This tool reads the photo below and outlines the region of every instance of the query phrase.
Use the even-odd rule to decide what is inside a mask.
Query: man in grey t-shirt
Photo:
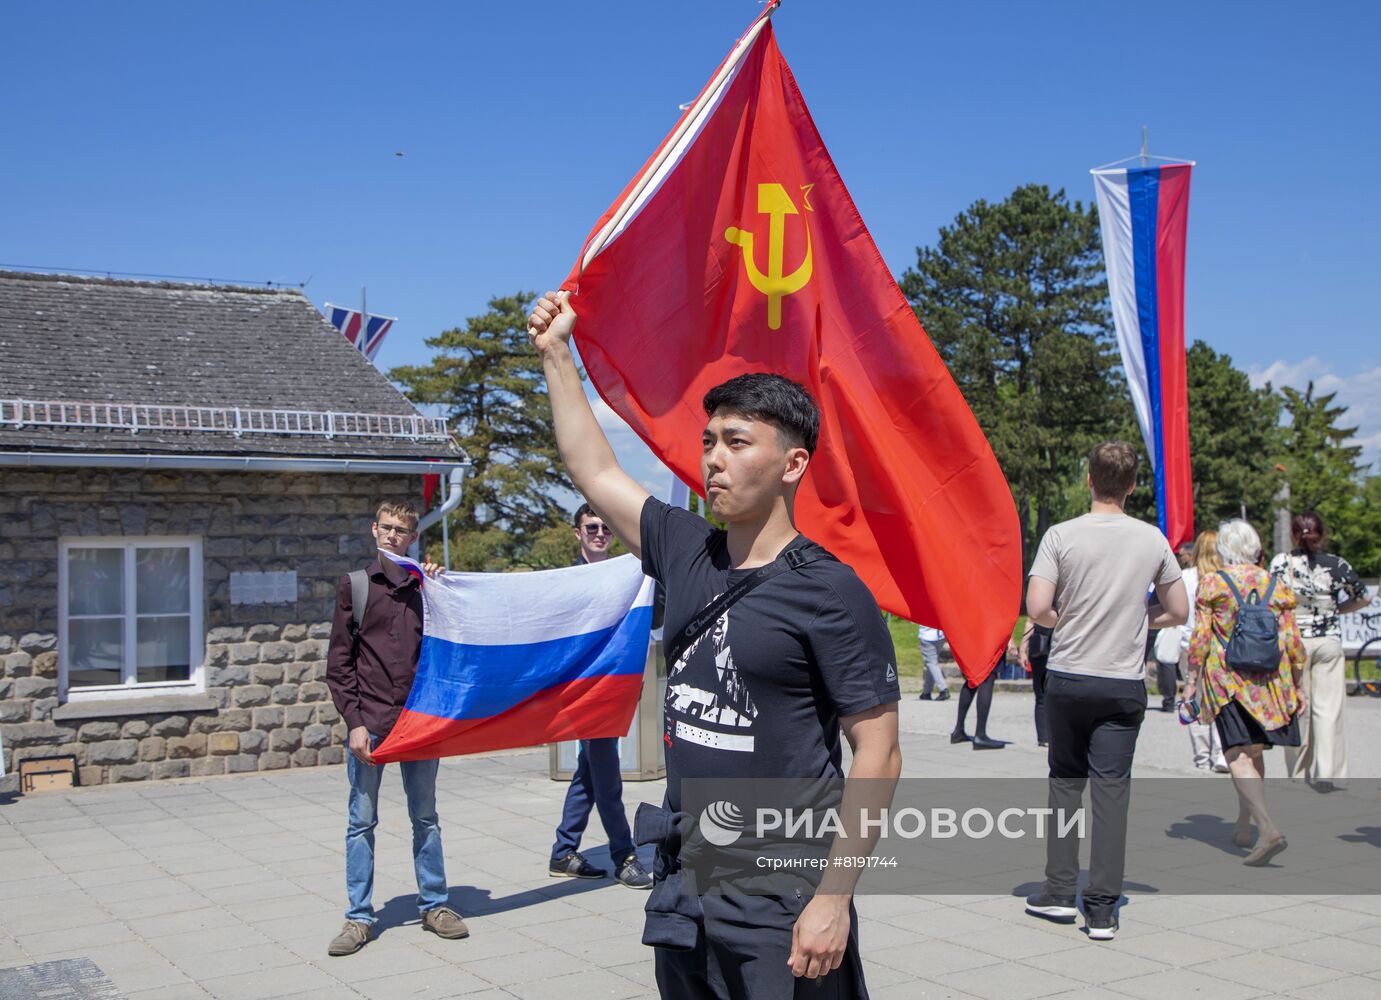
[[[1050,807],[1070,815],[1079,808],[1086,779],[1094,777],[1090,881],[1083,898],[1089,938],[1111,940],[1117,928],[1116,908],[1123,882],[1130,772],[1137,738],[1145,710],[1145,654],[1148,629],[1181,625],[1187,620],[1188,602],[1179,566],[1164,536],[1153,527],[1125,515],[1125,502],[1135,486],[1138,459],[1134,449],[1122,441],[1097,445],[1089,455],[1090,514],[1051,527],[1042,540],[1030,572],[1026,614],[1038,624],[1054,627],[1045,699],[1049,735]],[[1046,891],[1028,897],[1026,911],[1045,918],[1073,922],[1079,869],[1077,833],[1047,841]],[[1148,604],[1148,593],[1154,588],[1157,601]]]

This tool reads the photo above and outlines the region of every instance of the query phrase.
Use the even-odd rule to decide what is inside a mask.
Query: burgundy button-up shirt
[[[392,729],[408,697],[416,672],[423,629],[423,601],[417,579],[410,576],[398,585],[389,580],[377,559],[367,567],[369,582],[368,598],[359,633],[358,651],[351,661],[353,606],[349,575],[341,576],[337,583],[336,602],[327,656],[327,681],[335,705],[350,728],[365,726],[371,734],[383,737]]]

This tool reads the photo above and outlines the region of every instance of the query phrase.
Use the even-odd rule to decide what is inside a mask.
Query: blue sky
[[[477,3],[143,3],[8,5],[0,16],[7,43],[0,81],[10,98],[1,128],[0,264],[300,282],[314,302],[355,303],[367,284],[371,309],[401,317],[379,357],[381,367],[426,360],[425,338],[482,310],[489,295],[558,283],[593,222],[667,130],[759,7],[753,0]],[[1148,7],[1076,2],[854,3],[787,0],[775,18],[778,39],[844,178],[889,265],[897,273],[975,198],[1002,199],[1021,183],[1041,182],[1091,200],[1090,167],[1136,152],[1141,124],[1151,126],[1151,152],[1197,159],[1188,229],[1187,328],[1264,381],[1317,381],[1350,404],[1374,459],[1381,458],[1381,338],[1371,301],[1381,276],[1381,197],[1372,177],[1381,147],[1381,104],[1372,48],[1381,28],[1381,6],[1368,3],[1164,2]],[[617,434],[632,463],[650,477],[647,460]]]

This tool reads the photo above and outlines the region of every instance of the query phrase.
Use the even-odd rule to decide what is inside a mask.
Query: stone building
[[[16,789],[18,763],[29,757],[72,755],[83,785],[342,762],[345,730],[325,686],[325,655],[336,578],[372,557],[368,528],[380,496],[421,497],[428,472],[457,483],[463,461],[442,421],[424,417],[295,290],[136,282],[0,271],[0,700],[5,792]]]

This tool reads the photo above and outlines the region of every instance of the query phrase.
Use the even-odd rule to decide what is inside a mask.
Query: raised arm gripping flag
[[[416,678],[401,717],[373,755],[378,762],[426,759],[567,740],[624,736],[629,730],[642,682],[652,615],[653,583],[643,575],[639,562],[631,555],[596,564],[532,573],[450,573],[427,579],[413,560],[389,556],[422,581],[424,632]]]
[[[1193,495],[1189,445],[1184,303],[1186,239],[1191,163],[1166,166],[1094,170],[1107,277],[1117,338],[1134,408],[1153,468],[1159,525],[1173,549],[1193,538]]]
[[[764,14],[755,21],[679,123],[596,225],[566,283],[578,318],[575,335],[582,361],[601,396],[681,479],[703,494],[699,470],[706,390],[744,372],[774,372],[805,384],[822,406],[821,442],[796,499],[799,528],[855,568],[885,610],[943,629],[968,678],[984,678],[1003,652],[1019,609],[1022,558],[1015,506],[1002,472],[965,401],[884,263],[823,144]]]

